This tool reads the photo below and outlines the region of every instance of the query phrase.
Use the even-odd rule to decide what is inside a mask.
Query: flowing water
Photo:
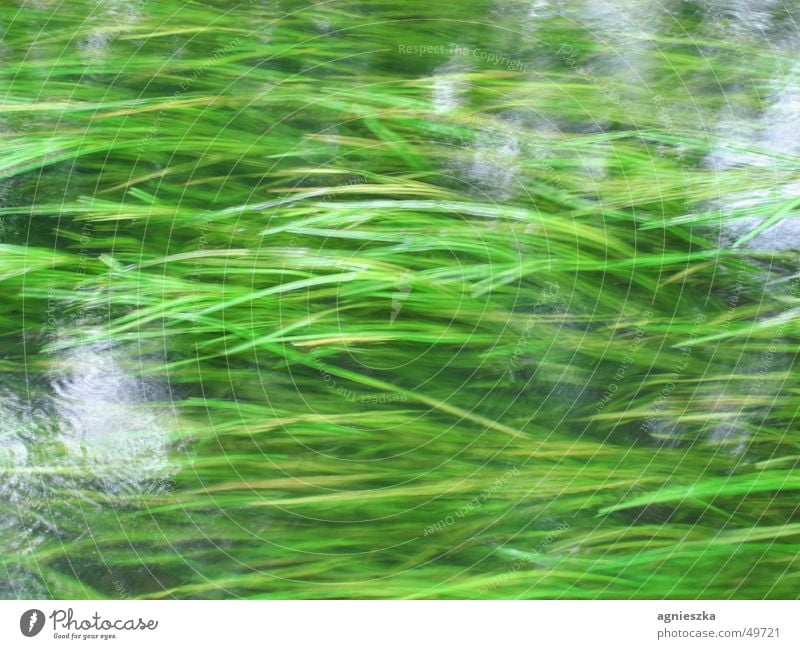
[[[696,549],[659,571],[652,586],[612,560],[616,545],[580,554],[603,536],[594,514],[651,487],[627,475],[629,453],[677,452],[710,443],[713,454],[664,462],[656,481],[666,488],[713,465],[718,477],[753,461],[791,467],[798,443],[780,438],[797,397],[791,339],[795,302],[763,314],[754,305],[784,298],[797,269],[800,131],[800,4],[780,1],[510,0],[439,5],[401,2],[163,2],[111,0],[73,4],[31,0],[4,3],[0,27],[3,107],[0,128],[7,150],[0,187],[3,301],[0,352],[0,597],[173,596],[610,596],[668,594],[671,570],[690,572]],[[368,242],[346,238],[373,224],[369,205],[341,212],[349,236],[313,219],[346,200],[381,200],[393,181],[412,188],[392,199],[427,200],[432,186],[482,205],[590,214],[596,234],[553,239],[541,272],[558,291],[522,286],[512,264],[530,262],[527,240],[543,230],[498,220],[476,226],[473,214],[452,218],[476,234],[448,240],[452,220],[394,222]],[[609,248],[640,245],[618,214],[638,210],[655,220],[717,215],[686,230],[726,251],[758,250],[746,280],[686,264],[638,285],[632,274],[579,280],[561,254],[607,234],[597,219],[609,218]],[[312,294],[287,332],[302,333],[336,307],[344,343],[310,332],[315,357],[303,365],[245,345],[279,331],[269,323],[280,303],[245,302],[226,330],[213,332],[214,302],[235,298],[237,287],[266,290],[278,269],[295,282],[316,271],[356,273],[405,256],[419,260],[340,302]],[[527,464],[504,436],[446,441],[456,425],[487,431],[486,420],[564,441],[564,466],[538,466],[527,477],[564,496],[563,510],[529,504],[524,486],[482,526],[479,504],[467,529],[446,523],[472,495],[438,506],[438,493],[486,493],[483,470],[499,475]],[[695,544],[760,522],[733,504],[710,506],[679,517],[658,501],[617,519],[619,541],[652,537],[653,553],[685,534]],[[479,299],[494,295],[521,323],[502,355],[490,344],[469,356],[450,328],[426,338],[428,318],[474,323],[471,335],[504,338],[508,325]],[[770,316],[790,322],[776,334],[733,349],[719,346],[680,356],[680,339],[726,333]],[[219,211],[333,185],[339,191],[317,196],[318,212],[223,214]],[[757,578],[747,582],[748,566],[772,560],[719,557],[705,549],[714,568],[756,596],[771,594]],[[313,498],[362,489],[365,502],[383,489],[401,489],[381,510]],[[444,316],[421,293],[419,271],[456,307]],[[489,249],[494,274],[478,278],[469,239]],[[719,321],[693,331],[702,300],[719,302]],[[645,387],[649,377],[683,367],[707,380],[688,384],[686,375]],[[576,487],[586,471],[599,494],[615,481],[622,486],[606,501]],[[620,580],[572,584],[567,574],[595,570]],[[372,299],[383,347],[373,348],[356,333],[373,329]],[[170,266],[144,263],[183,253],[179,288]],[[765,514],[764,525],[800,524],[783,511]],[[333,366],[363,370],[367,380],[355,385]],[[759,375],[776,382],[752,388],[735,377]],[[613,135],[641,133],[630,154]],[[695,271],[716,279],[677,291]],[[263,238],[289,216],[307,222]],[[569,463],[585,439],[601,449]],[[622,413],[627,402],[648,411],[637,421]],[[676,291],[660,312],[656,286]],[[123,319],[137,308],[154,310],[134,325]],[[51,254],[13,258],[10,246]],[[286,345],[292,354],[309,351],[301,337]],[[750,311],[730,319],[748,290]],[[577,349],[594,350],[598,364],[579,359]],[[368,428],[376,411],[387,439]],[[504,507],[523,518],[504,528]],[[681,317],[679,337],[659,339]],[[726,581],[714,595],[731,596],[736,590]],[[681,234],[664,229],[663,241],[683,241]],[[651,336],[640,350],[637,326]],[[282,439],[267,412],[289,432]],[[607,460],[603,443],[619,444]],[[173,322],[156,304],[175,309]],[[561,537],[542,545],[553,527]],[[282,237],[276,254],[268,237]]]

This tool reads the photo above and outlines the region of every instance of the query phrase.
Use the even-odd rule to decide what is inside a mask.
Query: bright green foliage
[[[8,597],[493,598],[795,598],[800,567],[798,367],[800,297],[796,246],[764,247],[763,233],[796,217],[799,158],[738,133],[715,131],[715,120],[731,106],[757,120],[786,64],[770,49],[706,29],[695,3],[676,2],[657,34],[628,24],[628,42],[611,39],[581,21],[549,13],[532,19],[524,2],[492,3],[358,2],[105,2],[38,0],[0,5],[0,181],[2,189],[0,400],[0,580]],[[116,435],[107,430],[108,395],[86,407],[85,393],[113,383]],[[713,165],[723,149],[734,163]]]

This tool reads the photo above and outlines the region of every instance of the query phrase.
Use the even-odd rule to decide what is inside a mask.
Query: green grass
[[[794,598],[800,573],[798,312],[797,252],[758,248],[758,236],[727,237],[728,221],[796,218],[797,198],[786,191],[800,171],[797,158],[712,132],[709,122],[731,102],[758,115],[782,66],[774,54],[748,43],[746,67],[730,41],[704,34],[692,14],[677,17],[653,42],[637,82],[601,67],[616,45],[568,19],[547,18],[535,32],[490,26],[482,2],[450,9],[419,3],[335,3],[272,13],[257,3],[147,2],[139,15],[90,13],[91,3],[4,5],[0,79],[4,242],[0,246],[3,402],[0,418],[8,442],[2,450],[0,560],[8,576],[7,596],[201,598]],[[134,459],[125,451],[96,453],[93,438],[70,439],[53,421],[53,377],[85,373],[78,350],[112,350],[121,372],[156,395],[135,401],[167,437]],[[522,72],[472,57],[460,68],[443,69],[451,55],[401,55],[399,45],[455,43],[539,63]],[[704,162],[721,146],[765,161],[713,170]],[[720,206],[744,191],[768,197],[757,204],[725,211]],[[123,429],[133,446],[154,424],[134,418]],[[461,93],[461,106],[446,111],[435,101],[442,88]],[[147,474],[149,452],[164,458],[165,466]],[[557,52],[568,42],[575,61]]]

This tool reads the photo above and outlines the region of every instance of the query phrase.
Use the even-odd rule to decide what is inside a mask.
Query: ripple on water
[[[800,200],[800,182],[787,176],[773,156],[794,156],[800,154],[800,130],[796,127],[800,120],[800,65],[795,65],[788,74],[772,82],[772,90],[767,96],[761,115],[754,117],[738,115],[729,109],[721,118],[717,130],[719,143],[705,163],[714,171],[721,171],[734,167],[749,168],[760,173],[774,169],[774,181],[769,189],[756,189],[724,195],[716,202],[723,213],[723,238],[731,244],[764,222],[765,217],[749,216],[742,218],[730,218],[734,212],[745,210],[769,210],[772,205],[785,205],[787,201]],[[770,250],[800,249],[800,219],[788,215],[748,241],[748,245],[755,248]],[[726,146],[725,142],[739,142],[742,146],[734,148]]]
[[[95,344],[70,350],[60,360],[60,366],[51,383],[58,426],[58,434],[70,457],[78,459],[87,472],[102,482],[106,492],[115,494],[148,492],[163,489],[163,477],[168,474],[169,463],[166,451],[169,439],[169,432],[165,415],[151,404],[155,401],[166,401],[168,394],[139,377],[130,374],[124,368],[132,365],[130,356],[111,347]]]
[[[85,532],[91,518],[113,514],[113,506],[91,497],[92,492],[110,495],[122,506],[133,497],[167,491],[173,470],[168,455],[171,413],[155,402],[168,403],[167,392],[127,370],[135,364],[130,354],[110,346],[91,344],[63,352],[54,360],[46,384],[14,391],[5,387],[0,394],[0,502],[5,503],[0,519],[0,556],[21,558],[22,562],[6,568],[7,580],[0,579],[0,597],[48,597],[47,590],[38,577],[35,566],[26,567],[24,557],[49,541],[74,539]]]

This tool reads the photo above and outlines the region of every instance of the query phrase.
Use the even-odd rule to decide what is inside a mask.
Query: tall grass
[[[795,248],[761,248],[759,234],[796,213],[797,158],[708,126],[731,103],[758,116],[783,65],[772,51],[703,32],[697,15],[679,5],[659,35],[638,34],[649,47],[640,68],[614,65],[620,46],[573,19],[550,15],[537,22],[495,22],[484,2],[449,8],[395,2],[298,4],[169,2],[3,4],[1,177],[5,191],[0,269],[5,433],[0,557],[12,596],[92,597],[411,598],[597,598],[796,597],[800,540],[797,408],[798,287]],[[111,451],[95,452],[106,430],[71,437],[52,419],[66,386],[87,371],[84,354],[113,358],[114,372],[143,393]],[[745,162],[712,166],[721,148]],[[145,443],[156,419],[165,437]],[[420,55],[411,46],[443,46]]]

